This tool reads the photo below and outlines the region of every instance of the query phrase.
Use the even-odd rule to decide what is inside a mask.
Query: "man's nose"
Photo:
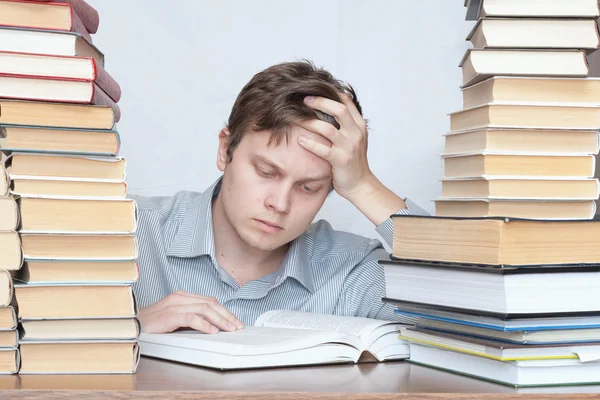
[[[270,192],[266,198],[265,203],[268,209],[276,212],[284,214],[288,213],[290,209],[291,197],[291,188],[286,185],[278,185],[271,189]]]

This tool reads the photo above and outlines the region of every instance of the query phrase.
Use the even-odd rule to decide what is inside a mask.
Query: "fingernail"
[[[314,101],[315,97],[313,96],[306,96],[304,99],[305,102],[308,103],[312,103]]]
[[[237,321],[237,323],[236,324],[238,329],[242,329],[244,326],[242,322],[241,321]]]
[[[211,326],[210,331],[212,333],[218,333],[219,331],[219,329],[217,327],[213,326]]]
[[[236,330],[237,327],[236,326],[234,323],[227,321],[227,326],[229,330]]]
[[[300,136],[299,139],[298,139],[300,143],[306,144],[308,141],[307,137],[303,136]]]

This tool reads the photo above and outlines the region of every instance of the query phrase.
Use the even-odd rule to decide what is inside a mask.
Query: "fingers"
[[[163,332],[172,332],[177,329],[183,327],[188,327],[192,329],[206,333],[213,334],[219,332],[218,328],[213,325],[208,321],[200,316],[192,312],[187,312],[169,313],[163,312],[163,324],[157,324],[161,327]]]
[[[302,147],[320,157],[324,159],[333,165],[335,156],[335,150],[333,147],[322,144],[315,141],[305,136],[301,136],[298,138],[298,142]]]
[[[240,329],[244,327],[243,323],[233,314],[218,302],[216,298],[212,297],[207,297],[206,300],[209,305],[222,317],[226,320],[232,325],[233,329]]]
[[[329,123],[321,120],[315,119],[310,119],[296,122],[297,125],[322,136],[329,140],[332,144],[336,145],[340,145],[343,140],[340,136],[341,134],[339,130]]]
[[[364,134],[366,131],[366,122],[362,116],[352,100],[352,96],[346,93],[342,93],[340,94],[343,103],[352,117],[354,121],[359,127]]]
[[[348,128],[356,124],[346,105],[342,103],[326,98],[322,97],[307,96],[304,100],[307,105],[312,108],[317,109],[334,117],[339,123],[341,128]]]
[[[216,333],[220,329],[227,331],[233,331],[243,328],[243,323],[224,307],[213,297],[207,297],[179,291],[169,295],[158,302],[140,310],[138,317],[145,332],[156,333],[170,332],[181,327],[188,327],[208,333]]]
[[[237,319],[223,307],[219,305],[219,310],[213,305],[206,303],[202,303],[198,304],[191,304],[174,306],[164,311],[171,314],[182,313],[193,313],[203,318],[213,325],[225,331],[233,331],[238,330]]]

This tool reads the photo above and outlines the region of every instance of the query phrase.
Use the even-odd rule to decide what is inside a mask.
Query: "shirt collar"
[[[222,177],[219,177],[213,184],[189,205],[184,218],[174,238],[167,251],[168,256],[183,258],[192,258],[206,255],[210,256],[212,261],[216,263],[212,218],[212,201],[218,194],[221,187]],[[294,278],[308,290],[313,293],[315,289],[310,260],[310,255],[312,248],[312,240],[309,229],[291,243],[279,270],[279,284],[289,277]]]
[[[183,220],[173,240],[168,249],[166,255],[181,258],[191,258],[208,255],[214,260],[215,256],[214,241],[212,219],[212,199],[219,193],[222,176],[206,190],[192,201],[185,212]]]

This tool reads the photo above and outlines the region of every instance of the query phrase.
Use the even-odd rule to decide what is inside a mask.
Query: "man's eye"
[[[305,192],[310,193],[314,192],[317,190],[315,189],[314,189],[308,186],[304,185],[302,185],[302,188]]]
[[[272,174],[270,172],[264,171],[258,168],[256,170],[259,175],[265,177],[272,177]]]

